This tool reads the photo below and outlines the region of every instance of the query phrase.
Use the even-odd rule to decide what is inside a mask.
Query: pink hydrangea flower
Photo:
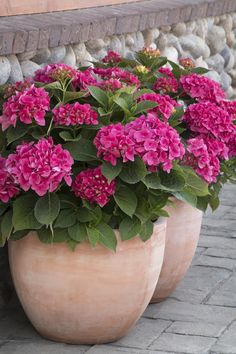
[[[194,61],[190,58],[186,57],[188,58],[181,58],[179,61],[180,65],[184,67],[186,69],[190,69],[195,68],[196,65],[195,65]]]
[[[73,79],[72,82],[74,85],[77,81],[77,77],[78,71],[70,66],[62,63],[58,64],[56,63],[54,64],[50,64],[36,71],[34,76],[34,80],[38,82],[47,83],[51,83],[55,81],[69,79]]]
[[[6,168],[6,160],[0,156],[0,199],[3,203],[7,203],[8,201],[19,193],[19,189],[14,182],[12,177],[9,173]]]
[[[117,123],[102,127],[98,132],[94,140],[94,145],[96,146],[97,150],[98,157],[102,157],[105,161],[109,162],[114,166],[116,165],[117,159],[122,158],[124,162],[130,161],[134,161],[134,143],[127,135],[125,131],[124,127],[121,123]]]
[[[207,102],[191,104],[187,109],[183,117],[183,121],[185,121],[192,132],[206,135],[217,139],[223,142],[228,142],[234,130],[234,126],[230,117],[228,113],[213,103]]]
[[[135,151],[137,155],[141,157],[147,166],[151,167],[151,169],[161,167],[165,171],[170,172],[173,166],[173,160],[180,159],[184,156],[185,150],[180,137],[176,130],[174,129],[165,122],[160,121],[154,114],[149,113],[147,117],[143,115],[126,125],[125,128],[127,136],[132,139],[135,144]]]
[[[30,188],[36,192],[40,196],[45,195],[48,191],[51,192],[55,191],[64,178],[67,185],[71,185],[72,182],[71,177],[71,168],[73,163],[73,159],[68,151],[63,149],[60,144],[54,145],[52,138],[38,140],[40,141],[36,143],[23,143],[16,148],[16,152],[8,156],[6,163],[6,168],[8,172],[13,178],[15,183],[19,185],[24,191],[28,191]]]
[[[78,70],[76,79],[75,86],[76,87],[82,90],[87,90],[88,86],[97,86],[99,85],[99,81],[95,78],[93,74],[93,70],[90,68],[87,69],[83,71]]]
[[[214,183],[217,181],[217,177],[220,173],[220,157],[224,158],[228,158],[228,150],[226,146],[222,143],[215,140],[204,137],[198,136],[198,137],[187,140],[187,145],[186,154],[183,161],[183,164],[189,165],[195,169],[196,173],[204,179],[208,183]]]
[[[99,81],[99,85],[95,85],[101,87],[103,90],[108,91],[114,92],[115,91],[119,89],[120,89],[125,86],[119,79],[113,78],[109,78],[111,79],[103,80],[100,83]]]
[[[58,106],[58,107],[53,109],[53,117],[55,124],[60,125],[67,125],[65,126],[74,125],[80,125],[85,124],[90,125],[94,125],[98,124],[98,116],[97,112],[92,109],[90,105],[91,104],[81,104],[77,102],[73,103],[75,104],[69,104],[69,103],[62,105]]]
[[[227,111],[229,115],[230,115],[233,120],[235,120],[236,118],[236,101],[223,100],[218,103],[218,104],[223,110]]]
[[[168,95],[164,95],[153,93],[147,93],[139,97],[139,101],[146,100],[152,101],[158,103],[157,107],[153,108],[147,111],[150,113],[154,112],[158,115],[161,114],[161,115],[166,122],[174,112],[175,111],[175,107],[178,106],[178,103]]]
[[[112,78],[115,79],[117,79],[129,86],[136,86],[137,88],[140,87],[140,83],[139,79],[135,75],[128,71],[117,67],[113,67],[111,68],[94,68],[93,70],[95,74],[99,76],[104,80],[108,80]]]
[[[88,169],[79,173],[76,177],[72,185],[72,189],[77,197],[79,197],[88,201],[91,203],[97,203],[102,207],[109,202],[109,197],[115,193],[115,181],[112,181],[109,183],[106,177],[102,175],[101,168],[97,167],[98,168]]]
[[[3,131],[7,129],[11,124],[15,127],[18,120],[26,124],[31,124],[35,120],[39,126],[45,126],[45,115],[47,110],[48,112],[50,105],[50,99],[48,93],[42,88],[37,88],[33,85],[22,92],[18,92],[12,96],[4,103],[3,108],[3,114],[0,118],[0,122]]]
[[[227,143],[227,146],[229,150],[229,158],[236,157],[236,125],[235,128],[234,134],[232,134],[232,135]]]
[[[113,51],[109,51],[107,55],[102,59],[102,62],[107,63],[111,65],[116,64],[120,62],[121,62],[122,58],[121,55]]]
[[[199,74],[193,73],[188,75],[180,77],[180,82],[184,90],[191,98],[195,98],[199,101],[208,101],[216,103],[226,98],[224,91],[218,83],[210,79]]]
[[[159,69],[158,72],[163,75],[162,77],[158,77],[156,81],[153,86],[153,90],[162,92],[163,93],[176,93],[178,90],[178,82],[176,78],[174,76],[172,72],[169,68],[165,68],[163,67]]]
[[[13,95],[15,95],[19,92],[23,92],[24,91],[28,88],[32,86],[32,79],[28,78],[23,81],[15,82],[17,83],[7,85],[7,86],[4,91],[4,98],[8,98]]]

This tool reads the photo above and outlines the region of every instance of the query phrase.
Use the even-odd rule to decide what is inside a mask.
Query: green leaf
[[[191,192],[197,196],[205,196],[209,194],[208,185],[205,181],[201,178],[190,168],[186,168],[182,166],[184,173],[184,175],[186,186],[189,190],[189,192],[191,188]]]
[[[61,131],[59,134],[60,137],[65,141],[79,141],[81,137],[82,136],[79,136],[75,138],[72,136],[70,132],[66,131]]]
[[[78,244],[79,243],[71,239],[69,239],[68,241],[67,239],[67,244],[70,250],[75,251],[75,249]]]
[[[145,112],[150,109],[154,108],[158,106],[157,102],[147,100],[143,100],[143,101],[138,102],[137,106],[135,110],[134,114],[137,115],[141,113]]]
[[[55,222],[54,227],[57,228],[64,228],[69,227],[75,224],[76,222],[76,215],[74,210],[70,208],[71,209],[65,209],[61,210]]]
[[[137,207],[135,212],[135,216],[143,223],[145,223],[150,217],[150,211],[149,204],[146,198],[144,197],[140,199],[139,199]]]
[[[0,201],[0,216],[3,215],[9,206],[9,204],[5,203],[1,203]]]
[[[183,191],[182,191],[175,193],[174,194],[176,198],[182,201],[184,201],[188,203],[194,207],[198,206],[197,205],[197,196],[193,194],[189,188],[184,188]]]
[[[99,88],[94,86],[88,86],[88,89],[91,95],[98,102],[106,109],[107,109],[109,104],[109,100],[107,95],[106,92]]]
[[[99,241],[100,232],[96,228],[88,227],[86,226],[87,233],[89,241],[94,248]]]
[[[113,250],[114,252],[116,249],[117,241],[116,236],[113,229],[108,225],[104,223],[101,223],[96,226],[100,234],[99,239],[99,243],[100,243],[109,249]]]
[[[10,210],[6,213],[5,213],[2,219],[1,226],[0,244],[2,247],[9,238],[12,232],[13,228],[12,221],[12,217],[13,213],[12,210]]]
[[[12,126],[7,129],[6,138],[7,136],[7,143],[9,144],[17,140],[27,134],[29,128],[24,124],[20,124],[18,123],[16,127],[14,127]]]
[[[143,181],[145,185],[149,188],[156,189],[160,189],[161,187],[161,182],[160,178],[157,173],[152,173],[148,175],[147,175],[144,180],[145,181]]]
[[[139,233],[140,238],[145,242],[146,241],[151,237],[153,233],[153,229],[154,227],[153,222],[151,222],[150,220],[148,221],[143,224],[142,223],[141,229]]]
[[[135,194],[132,190],[125,186],[121,186],[116,192],[114,196],[115,201],[121,210],[128,215],[131,216],[133,215],[136,209],[137,205],[137,198]]]
[[[164,188],[163,189],[170,191],[178,191],[182,190],[185,186],[185,179],[182,175],[182,174],[177,171],[173,170],[169,173],[167,173],[163,171],[160,171],[159,174],[161,180],[161,184]]]
[[[207,197],[195,197],[197,198],[197,202],[196,205],[197,209],[198,209],[204,212],[206,211],[209,203],[209,196],[205,196]]]
[[[77,242],[80,242],[86,240],[87,236],[87,232],[85,224],[78,223],[68,228],[68,232],[71,239]]]
[[[116,178],[120,173],[122,169],[122,165],[120,161],[117,161],[116,166],[112,166],[110,163],[104,162],[103,161],[102,168],[102,173],[108,180],[110,182]]]
[[[65,104],[71,101],[76,100],[78,99],[86,96],[86,92],[84,91],[78,91],[80,92],[72,91],[66,91],[65,94],[64,100],[64,104]]]
[[[141,223],[138,218],[134,217],[132,219],[128,217],[125,217],[120,224],[119,228],[119,232],[120,230],[122,240],[128,240],[136,236],[140,233],[141,227]]]
[[[37,233],[38,237],[41,242],[47,244],[52,244],[53,242],[53,236],[50,228],[46,228],[44,227],[37,231]]]
[[[62,229],[62,228],[60,229],[54,229],[54,234],[52,240],[53,243],[62,243],[67,242],[69,238],[68,229],[66,228]]]
[[[191,72],[199,74],[204,74],[209,72],[210,70],[203,67],[196,67],[198,68],[193,68],[191,71]]]
[[[64,148],[68,150],[72,156],[74,160],[79,161],[86,161],[84,162],[95,160],[97,159],[96,153],[97,153],[96,149],[92,142],[83,138],[82,138],[77,142],[71,142],[64,144]]]
[[[142,180],[146,175],[147,174],[147,170],[145,165],[143,161],[139,158],[136,158],[134,162],[129,162],[123,165],[123,168],[119,176],[124,182],[131,184],[135,184]]]
[[[57,217],[59,213],[60,209],[60,201],[57,195],[51,193],[47,193],[47,194],[39,199],[38,200],[35,206],[34,211],[35,216],[38,221],[42,224],[48,225],[52,223]]]
[[[31,194],[28,194],[23,196],[16,199],[13,204],[13,216],[12,221],[15,231],[24,230],[29,229],[27,230],[31,230],[40,229],[42,225],[37,220],[34,215],[34,209],[37,198],[37,197]]]
[[[22,231],[17,231],[11,234],[10,239],[14,241],[20,240],[21,239],[26,236],[29,232],[29,230],[20,230]]]

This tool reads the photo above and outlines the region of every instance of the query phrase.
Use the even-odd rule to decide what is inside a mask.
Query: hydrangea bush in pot
[[[111,52],[101,63],[95,63],[93,68],[74,69],[63,64],[53,64],[37,71],[34,78],[3,88],[1,124],[1,178],[0,182],[1,244],[9,240],[10,261],[13,278],[19,298],[29,318],[37,330],[48,338],[73,343],[103,343],[117,339],[124,335],[140,316],[151,299],[162,265],[164,250],[166,208],[170,206],[174,196],[202,209],[209,203],[214,207],[221,181],[233,177],[233,160],[227,161],[230,147],[234,145],[234,133],[228,133],[227,147],[220,139],[203,139],[205,132],[196,133],[187,115],[193,101],[185,89],[179,92],[179,82],[188,77],[190,70],[182,68],[149,50],[144,50],[133,60],[123,59]],[[226,136],[225,129],[234,124],[226,120],[226,128],[222,128],[222,135]],[[221,161],[222,177],[216,161]],[[233,108],[224,102],[224,110]],[[215,162],[208,163],[211,156]],[[165,67],[168,62],[172,70]]]

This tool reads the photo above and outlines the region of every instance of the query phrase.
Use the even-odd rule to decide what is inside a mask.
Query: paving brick
[[[216,339],[212,338],[197,336],[180,335],[176,334],[168,333],[163,333],[150,347],[150,349],[165,350],[170,351],[174,351],[178,353],[200,354],[207,353],[208,351],[216,341]]]
[[[234,273],[221,287],[217,289],[207,302],[209,304],[225,306],[236,307],[236,273]]]
[[[171,323],[170,321],[158,320],[154,320],[142,318],[136,325],[134,329],[129,333],[129,335],[116,342],[115,345],[121,346],[124,347],[132,347],[144,349],[148,347]]]
[[[85,353],[88,354],[123,354],[121,353],[128,354],[176,354],[172,352],[172,353],[164,351],[160,351],[133,349],[129,348],[117,347],[110,345],[97,345],[95,346],[94,346]]]
[[[214,323],[194,322],[175,321],[171,326],[169,326],[165,331],[165,332],[170,333],[181,334],[192,335],[210,337],[219,337],[225,329],[226,325]]]
[[[150,318],[162,319],[176,321],[202,322],[209,323],[217,323],[228,324],[233,321],[236,317],[236,309],[230,308],[226,308],[221,306],[217,306],[198,304],[194,304],[187,302],[176,301],[172,299],[168,299],[164,302],[159,304],[153,304],[148,307],[145,312],[143,316]]]
[[[218,248],[220,253],[222,251],[225,249],[229,249],[230,248],[235,251],[236,249],[236,239],[234,238],[229,238],[217,236],[213,236],[205,235],[202,234],[203,230],[202,229],[198,245],[201,247],[212,248]]]
[[[216,353],[225,354],[232,354],[236,353],[236,334],[235,336],[236,330],[236,320],[221,337],[212,348],[212,351]]]
[[[196,266],[205,266],[209,267],[227,269],[233,271],[236,267],[236,259],[223,258],[223,256],[219,257],[214,256],[210,256],[203,254],[199,256],[193,261],[193,264]]]
[[[198,303],[202,302],[207,295],[220,283],[231,275],[231,271],[226,269],[221,269],[209,267],[199,266],[192,266],[189,271],[176,290],[171,296],[172,297],[181,301],[188,301],[192,303]]]
[[[36,342],[30,343],[32,342],[25,342],[19,341],[9,342],[0,347],[0,353],[3,354],[59,354],[84,354],[88,349],[88,347],[84,346],[74,346],[63,344],[58,343],[48,342],[42,340],[41,343]]]

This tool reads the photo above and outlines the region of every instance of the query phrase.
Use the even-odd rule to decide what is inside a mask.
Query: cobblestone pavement
[[[150,305],[141,319],[127,337],[115,343],[107,345],[85,346],[74,346],[54,343],[43,339],[36,333],[25,317],[19,305],[10,307],[0,313],[0,354],[122,354],[173,354],[177,353],[188,354],[236,354],[236,216],[236,186],[227,185],[222,194],[222,205],[212,216],[210,212],[204,218],[200,241],[194,261],[187,275],[171,298],[160,304]]]

